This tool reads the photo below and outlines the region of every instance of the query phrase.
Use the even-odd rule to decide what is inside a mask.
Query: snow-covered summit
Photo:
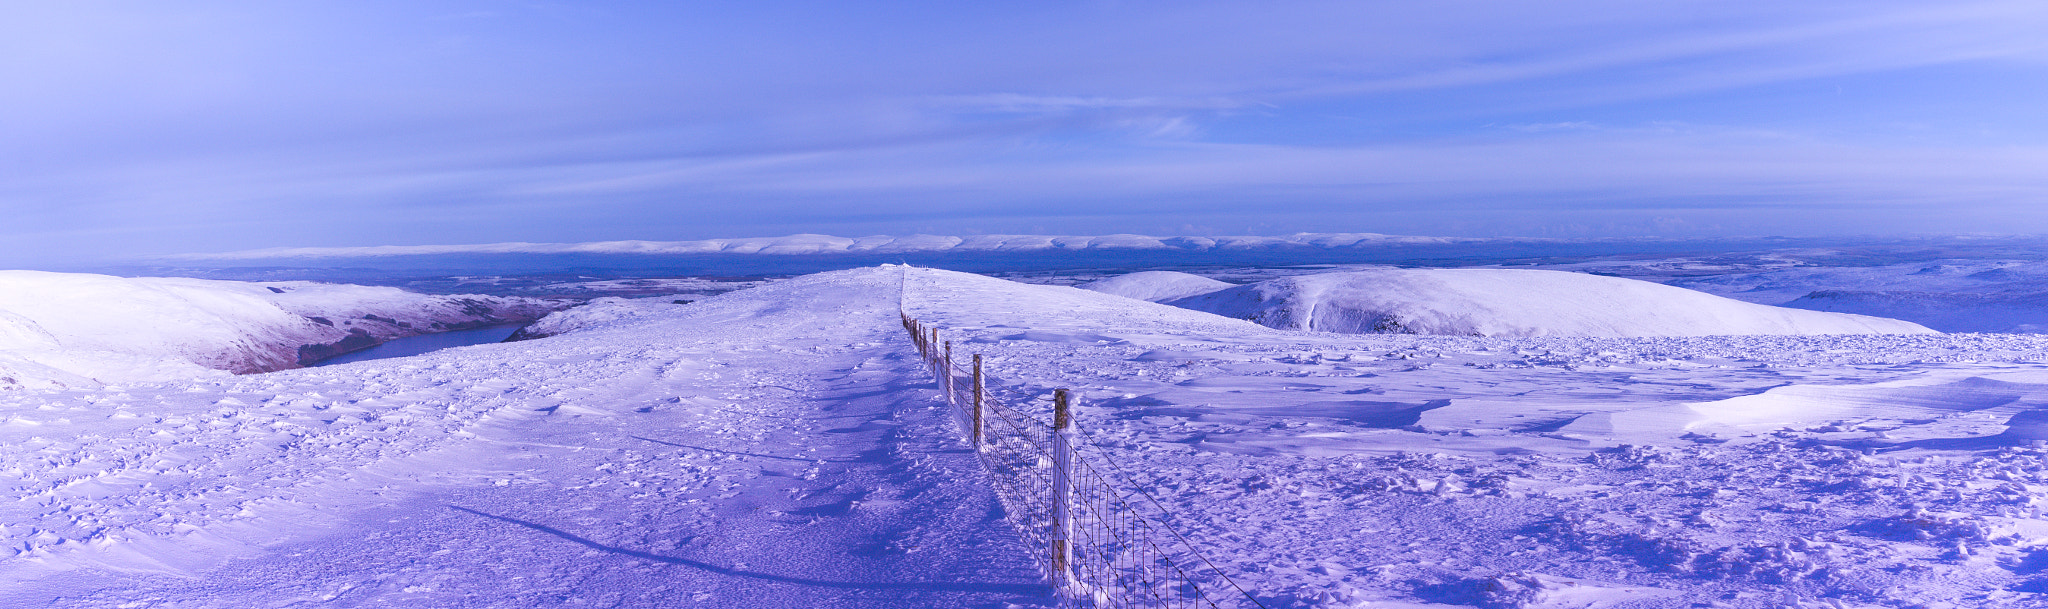
[[[1148,301],[1157,302],[1180,299],[1230,288],[1233,284],[1192,274],[1172,271],[1143,271],[1104,279],[1077,286],[1083,289]]]
[[[0,270],[0,388],[57,385],[72,386],[196,376],[280,370],[399,337],[497,323],[530,321],[568,303],[528,298],[468,295],[438,296],[407,292],[396,288],[297,282],[242,282],[176,278],[124,278],[104,275]]]
[[[1934,331],[1914,323],[1871,316],[1802,310],[1754,304],[1646,281],[1558,271],[1499,269],[1386,269],[1286,277],[1168,301],[1174,305],[1252,321],[1274,328],[1352,333],[1387,333],[1515,336],[1653,337],[1660,336],[1870,334],[1926,334]]]

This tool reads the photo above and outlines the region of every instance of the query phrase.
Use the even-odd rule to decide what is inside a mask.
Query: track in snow
[[[190,457],[175,471],[138,467],[101,473],[98,484],[61,487],[37,501],[74,506],[63,513],[15,507],[1,536],[88,519],[103,541],[46,544],[0,564],[0,605],[108,606],[129,602],[178,607],[322,606],[730,606],[775,607],[1032,606],[1051,602],[1030,557],[1018,544],[896,325],[896,272],[873,269],[792,282],[619,327],[530,342],[459,349],[422,357],[237,378],[227,383],[127,387],[119,404],[87,394],[18,396],[10,412],[35,401],[56,404],[39,431],[78,434],[66,447],[7,453],[32,479],[37,458],[124,447],[138,451],[135,464],[181,449]],[[160,510],[130,509],[151,492],[188,499]],[[192,422],[166,436],[152,421]],[[185,526],[149,528],[167,517]],[[324,446],[294,453],[291,444]]]

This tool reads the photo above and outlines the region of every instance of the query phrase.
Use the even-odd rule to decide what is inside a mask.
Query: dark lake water
[[[525,324],[507,324],[472,329],[428,334],[397,339],[360,351],[345,354],[317,362],[311,366],[323,366],[361,361],[418,355],[447,348],[480,344],[502,342]]]

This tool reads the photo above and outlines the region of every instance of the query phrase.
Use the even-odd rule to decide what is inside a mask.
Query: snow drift
[[[1147,301],[1160,302],[1185,298],[1231,288],[1234,284],[1192,274],[1170,271],[1143,271],[1100,280],[1077,286],[1083,289]]]
[[[1645,281],[1558,271],[1490,269],[1389,269],[1286,277],[1169,301],[1172,305],[1244,319],[1274,328],[1351,333],[1446,334],[1450,335],[1635,337],[1734,335],[1901,334],[1936,333],[1918,324],[1870,316],[1801,310],[1754,304]]]
[[[190,376],[215,371],[247,373],[285,369],[406,336],[494,324],[530,321],[569,304],[565,301],[471,295],[437,296],[407,292],[396,288],[297,282],[241,282],[175,278],[123,278],[103,275],[0,270],[0,387],[93,385],[99,382],[128,382]]]

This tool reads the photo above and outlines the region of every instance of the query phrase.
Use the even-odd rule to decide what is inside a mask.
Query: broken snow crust
[[[1356,335],[1286,331],[1068,288],[1023,285],[940,271],[918,271],[908,283],[908,308],[954,344],[957,357],[980,353],[1004,400],[1045,415],[1053,387],[1078,392],[1076,423],[1096,463],[1112,463],[1165,507],[1166,518],[1270,607],[2038,607],[2048,586],[2048,441],[2048,340],[2024,335],[1864,335],[1619,338]]]
[[[1174,305],[1252,321],[1276,328],[1351,333],[1426,334],[1493,336],[1564,336],[1621,337],[1744,335],[1923,334],[1934,331],[1913,323],[1884,318],[1760,305],[1645,281],[1559,271],[1506,269],[1380,269],[1287,277],[1166,301]]]
[[[491,324],[532,321],[570,303],[527,298],[472,295],[438,296],[407,292],[396,288],[302,282],[245,282],[174,278],[124,278],[94,274],[0,271],[0,389],[27,387],[69,387],[201,377],[227,372],[246,373],[294,368],[318,358],[367,347],[394,338]]]
[[[1043,606],[1050,604],[1029,552],[1017,545],[897,325],[897,271],[864,269],[802,278],[547,339],[459,348],[418,356],[217,379],[0,393],[0,476],[16,499],[0,502],[0,606],[106,607],[127,604],[186,607],[304,606],[963,607]]]

